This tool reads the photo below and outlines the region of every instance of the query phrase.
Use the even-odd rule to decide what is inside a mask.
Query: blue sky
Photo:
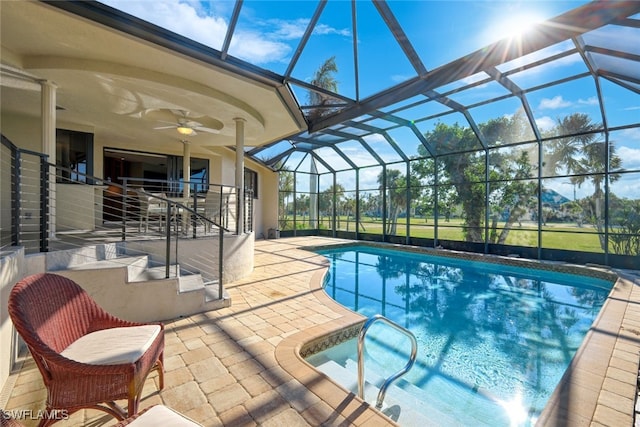
[[[435,68],[511,34],[518,28],[556,16],[587,2],[565,1],[447,1],[389,1],[388,5],[421,58],[428,70]],[[283,74],[318,4],[308,1],[245,1],[230,49],[230,54],[267,69]],[[221,48],[234,5],[232,1],[203,2],[186,0],[109,0],[103,2],[217,49]],[[382,21],[371,1],[357,1],[356,6],[358,21],[358,33],[359,67],[361,71],[361,97],[394,85],[416,74],[389,31],[382,26]],[[340,93],[355,97],[352,34],[351,1],[339,0],[328,2],[313,35],[293,73],[299,79],[308,80],[325,58],[335,54],[339,68]]]
[[[427,70],[431,70],[526,28],[530,24],[543,21],[587,3],[583,1],[455,1],[424,1],[391,1],[386,2],[402,27]],[[283,75],[317,6],[318,1],[244,1],[228,54]],[[385,25],[371,1],[356,1],[359,71],[359,98],[363,99],[379,91],[393,86],[417,74]],[[105,3],[217,49],[221,48],[235,3],[231,1],[202,2],[187,0],[109,0]],[[352,2],[344,0],[332,0],[327,3],[316,28],[291,75],[300,80],[309,81],[315,71],[327,57],[335,56],[338,68],[339,93],[354,99],[356,95],[353,37],[355,32],[351,20]],[[538,127],[543,131],[553,126],[557,119],[572,112],[587,112],[597,123],[602,121],[593,79],[587,78],[527,94]],[[609,82],[604,82],[602,87],[609,123],[616,126],[638,123],[640,118],[640,96]],[[511,80],[525,89],[587,70],[580,56],[576,54],[550,64],[513,75]],[[612,30],[595,32],[584,37],[588,40],[605,40],[613,46],[640,55],[640,33],[640,29],[625,29],[617,27]],[[615,135],[627,169],[640,169],[640,128],[619,132]],[[503,87],[494,82],[474,90],[459,93],[451,98],[466,105],[506,93]],[[475,120],[480,123],[492,118],[513,114],[518,106],[517,102],[506,101],[470,111]],[[518,66],[573,47],[571,43],[562,43],[498,67],[503,72]],[[619,188],[624,194],[637,197],[637,180],[627,188]],[[405,117],[412,120],[428,115],[422,111],[406,112],[417,116]],[[294,89],[300,101],[306,103],[306,92]],[[445,93],[456,85],[452,84],[438,90]],[[418,146],[413,140],[405,146]],[[481,74],[470,79],[486,77]],[[448,120],[459,120],[457,115]]]

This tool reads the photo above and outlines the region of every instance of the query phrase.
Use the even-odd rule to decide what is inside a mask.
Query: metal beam
[[[285,72],[284,76],[287,80],[289,78],[302,52],[316,25],[323,10],[326,5],[326,0],[321,0],[318,5],[308,25],[302,38],[299,43]]]
[[[492,77],[492,78],[508,90],[515,96],[519,98],[534,134],[537,141],[541,141],[541,135],[535,120],[535,118],[523,90],[509,78],[504,76],[497,68],[493,67],[485,71]]]
[[[231,40],[235,31],[240,12],[244,0],[236,0],[234,8],[227,30],[223,44],[221,50],[221,59],[224,60],[226,59]]]
[[[407,36],[393,14],[386,1],[381,0],[372,2],[380,14],[387,26],[402,49],[404,53],[416,71],[418,75],[423,75],[427,73],[427,70],[417,53],[410,42]]]
[[[339,113],[311,122],[308,129],[312,132],[355,118],[416,95],[471,76],[479,72],[548,47],[604,26],[621,18],[628,17],[640,12],[640,1],[627,0],[618,2],[596,1],[577,8],[555,18],[537,25],[525,34],[521,43],[513,43],[511,39],[504,39],[435,69],[420,77],[409,80],[370,97]]]

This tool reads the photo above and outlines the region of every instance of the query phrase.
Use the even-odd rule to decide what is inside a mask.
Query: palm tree
[[[337,93],[338,91],[338,82],[335,78],[334,74],[338,72],[338,68],[335,59],[334,55],[323,62],[321,66],[316,71],[313,78],[310,82],[310,84],[325,90]],[[309,92],[309,103],[311,107],[308,114],[310,118],[318,118],[325,114],[328,111],[326,106],[331,103],[332,98],[325,93],[311,90]]]
[[[340,208],[345,191],[344,187],[340,184],[336,184],[335,187],[333,185],[328,188],[319,194],[319,208],[320,212],[326,214],[330,219],[334,213],[334,192],[335,194],[336,207],[335,212],[337,227],[340,227]]]
[[[289,225],[289,205],[288,201],[293,194],[294,182],[294,174],[292,171],[282,170],[279,173],[279,189],[278,193],[279,197],[279,207],[278,211],[279,215],[279,228],[283,230],[287,229]]]
[[[603,184],[608,156],[609,170],[621,168],[622,160],[616,153],[613,144],[608,145],[608,153],[606,142],[600,139],[597,130],[601,127],[592,122],[590,117],[583,113],[575,113],[557,121],[557,132],[561,135],[568,135],[556,140],[552,146],[550,155],[552,166],[557,173],[564,167],[566,174],[576,175],[569,178],[570,182],[579,187],[589,180],[594,185],[594,194],[584,201],[588,218],[598,231],[602,250],[606,247],[604,232],[604,197]],[[620,177],[616,174],[610,174],[609,179],[612,183]]]
[[[387,217],[386,234],[392,235],[396,235],[397,229],[397,220],[400,213],[405,212],[407,221],[409,221],[409,212],[407,212],[407,186],[409,186],[410,194],[409,196],[411,200],[418,200],[421,196],[422,191],[417,177],[406,177],[398,170],[390,169],[386,171],[386,188],[383,180],[385,171],[378,175],[377,180],[379,185],[380,197],[382,200],[382,194],[386,192],[387,198]]]

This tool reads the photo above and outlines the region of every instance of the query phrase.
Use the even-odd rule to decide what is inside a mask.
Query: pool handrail
[[[415,362],[417,354],[417,340],[414,334],[410,331],[380,314],[375,314],[368,319],[363,325],[359,333],[357,345],[358,369],[358,396],[364,400],[364,338],[369,328],[377,321],[382,321],[410,338],[412,346],[411,354],[407,363],[402,369],[385,380],[379,391],[376,402],[376,409],[380,410],[388,388],[392,383],[405,374],[411,369]]]

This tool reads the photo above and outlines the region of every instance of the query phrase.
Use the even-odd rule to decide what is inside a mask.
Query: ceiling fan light
[[[184,126],[180,126],[176,128],[179,133],[187,136],[193,134],[193,132],[194,132],[192,128]]]

